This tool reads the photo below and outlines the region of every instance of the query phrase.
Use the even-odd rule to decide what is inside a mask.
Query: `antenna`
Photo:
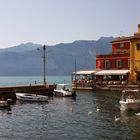
[[[76,68],[77,70],[76,66],[77,68],[76,63],[76,58],[75,61],[75,81],[76,79]]]

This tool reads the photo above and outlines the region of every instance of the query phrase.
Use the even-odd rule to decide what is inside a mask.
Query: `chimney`
[[[140,24],[138,24],[138,33],[140,33]]]

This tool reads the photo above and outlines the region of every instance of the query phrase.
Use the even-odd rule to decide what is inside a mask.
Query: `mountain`
[[[34,50],[42,46],[39,44],[34,44],[30,42],[27,43],[23,43],[17,46],[9,47],[11,48],[0,49],[0,52],[21,52]]]
[[[111,51],[111,44],[110,42],[115,38],[111,37],[103,37],[96,41],[92,40],[81,40],[75,41],[71,43],[62,43],[52,46],[47,46],[46,54],[47,58],[46,67],[46,71],[47,75],[69,75],[74,71],[75,67],[75,59],[76,61],[77,70],[84,69],[94,69],[95,65],[96,53],[103,54],[110,53]],[[0,75],[2,76],[4,75],[9,76],[13,75],[14,76],[19,75],[23,76],[24,75],[28,76],[31,75],[43,75],[43,64],[42,53],[36,50],[38,48],[42,49],[41,45],[37,44],[29,43],[25,43],[27,44],[22,44],[18,46],[13,47],[4,49],[0,49],[0,67],[1,65],[0,71]]]

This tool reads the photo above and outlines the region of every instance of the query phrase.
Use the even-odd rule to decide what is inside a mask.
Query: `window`
[[[124,44],[122,42],[120,45],[120,48],[123,48],[124,46]]]
[[[139,50],[140,52],[140,43],[138,43],[136,44],[137,50]]]
[[[111,67],[111,62],[109,60],[105,60],[105,68],[107,68],[107,69]]]
[[[116,60],[116,66],[118,67],[122,67],[122,61],[120,60]]]
[[[114,59],[114,67],[116,67],[116,61]]]

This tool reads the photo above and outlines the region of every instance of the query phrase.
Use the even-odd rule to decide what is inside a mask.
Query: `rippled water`
[[[4,110],[0,110],[0,140],[34,140],[91,140],[126,140],[124,139],[133,140],[140,140],[140,115],[139,117],[134,114],[137,112],[120,112],[119,105],[120,93],[116,92],[94,91],[78,91],[76,99],[68,98],[50,98],[48,103],[36,103],[22,102],[16,101],[16,103],[11,106],[11,112]],[[115,123],[114,116],[120,117],[120,121],[116,122]],[[96,108],[98,105],[101,111],[97,113]]]

